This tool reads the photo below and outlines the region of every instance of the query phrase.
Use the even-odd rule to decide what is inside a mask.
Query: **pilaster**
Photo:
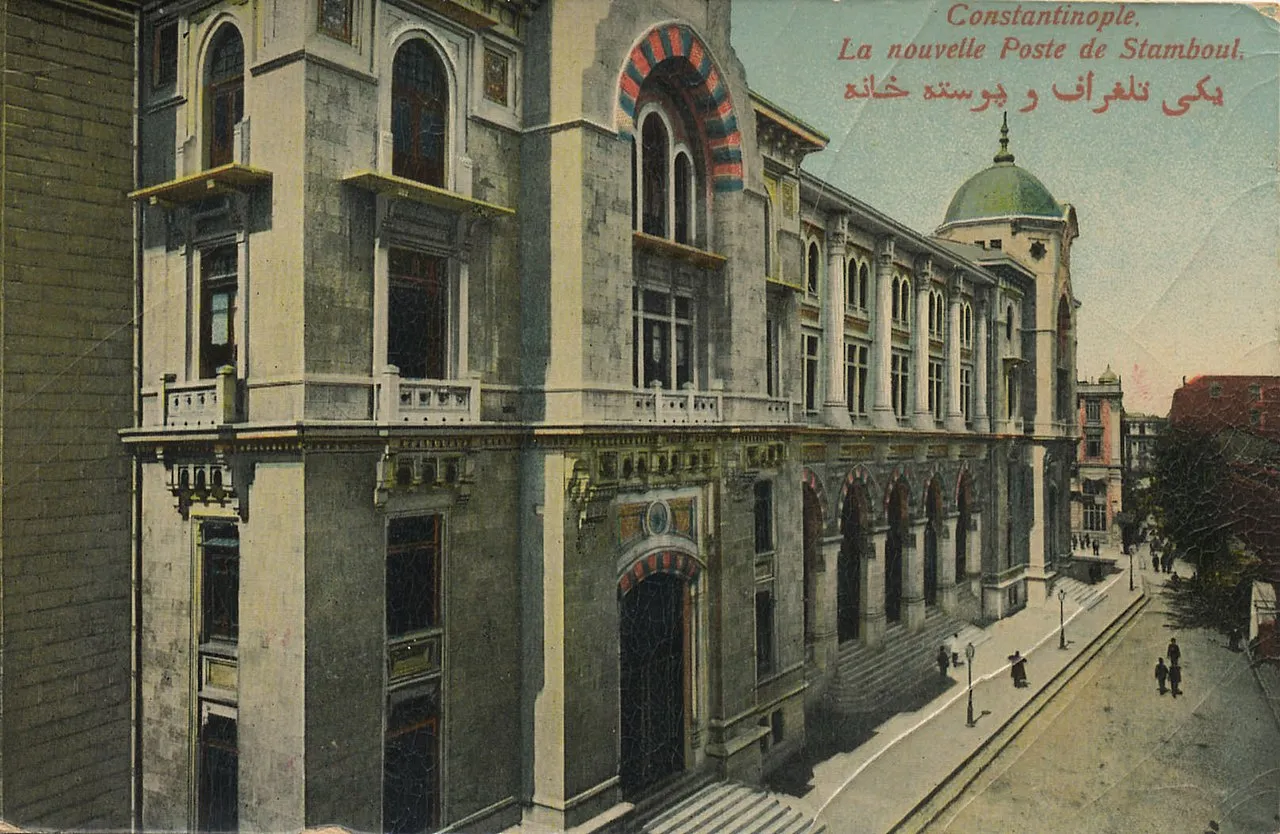
[[[956,566],[957,529],[958,515],[950,515],[943,519],[939,547],[939,590],[938,599],[940,607],[948,613],[955,611],[957,587]]]
[[[933,430],[935,426],[933,415],[929,407],[929,380],[928,376],[930,345],[930,335],[928,327],[928,307],[932,286],[932,260],[924,256],[916,262],[914,305],[914,320],[912,338],[912,373],[914,384],[914,410],[912,416],[912,425],[915,429],[924,431]]]
[[[824,340],[827,346],[825,369],[825,396],[822,410],[824,423],[834,428],[851,429],[852,424],[844,397],[844,302],[845,250],[847,241],[848,215],[838,214],[830,219],[827,230],[827,243],[828,263],[825,302],[823,312]]]
[[[876,307],[874,313],[874,337],[871,348],[875,385],[875,394],[871,420],[873,427],[881,429],[893,429],[898,427],[891,400],[892,310],[892,286],[895,245],[893,237],[885,237],[878,240],[875,261],[876,295]]]
[[[961,343],[961,279],[957,274],[950,284],[948,299],[948,317],[945,337],[946,345],[947,405],[945,424],[947,431],[958,432],[965,430],[965,423],[961,400],[960,367]]]
[[[861,574],[860,629],[862,642],[866,645],[874,647],[882,644],[886,625],[884,605],[885,593],[885,578],[884,569],[888,540],[887,529],[871,534],[872,557],[862,559]]]
[[[979,433],[989,433],[991,429],[988,407],[990,399],[988,364],[989,364],[988,345],[988,324],[987,319],[990,307],[984,299],[976,299],[975,367],[974,394],[974,430]]]
[[[921,628],[925,619],[926,609],[924,591],[923,537],[926,522],[913,520],[909,525],[903,544],[903,571],[905,587],[903,598],[903,620],[908,630],[914,632]]]

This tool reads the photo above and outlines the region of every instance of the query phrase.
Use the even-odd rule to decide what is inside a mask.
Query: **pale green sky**
[[[990,163],[997,146],[1000,111],[970,112],[985,90],[1002,83],[1009,96],[1011,147],[1019,164],[1036,175],[1059,200],[1077,207],[1081,232],[1073,253],[1073,284],[1079,301],[1079,374],[1096,377],[1108,363],[1123,377],[1127,410],[1164,413],[1181,377],[1204,373],[1280,373],[1280,31],[1274,21],[1245,6],[1217,4],[1133,4],[1136,26],[1114,28],[959,26],[946,22],[953,0],[733,0],[733,42],[753,88],[832,137],[828,149],[809,158],[804,167],[922,232],[933,232],[959,184]],[[1162,44],[1194,38],[1199,42],[1240,42],[1241,60],[1122,60],[1123,40],[1132,37]],[[989,45],[982,60],[889,60],[891,43],[949,43],[967,36]],[[1063,59],[1035,61],[997,58],[1005,37],[1069,44]],[[846,83],[861,85],[871,73],[882,83],[891,74],[910,95],[902,99],[845,100]],[[1164,115],[1161,101],[1173,106],[1208,74],[1207,91],[1223,88],[1223,106],[1197,100],[1179,117]],[[1092,112],[1119,80],[1128,88],[1130,77],[1149,84],[1148,101],[1115,101],[1105,113]],[[923,86],[945,81],[976,93],[970,102],[922,99]],[[1050,87],[1074,91],[1080,74],[1093,70],[1093,102],[1057,100]],[[845,37],[873,46],[872,60],[837,60]],[[1111,48],[1102,59],[1080,59],[1078,48],[1094,36]],[[1023,8],[1119,9],[1118,4],[1026,3]],[[970,9],[1012,10],[1017,4],[963,0]],[[1040,98],[1034,111],[1020,115],[1030,87]]]

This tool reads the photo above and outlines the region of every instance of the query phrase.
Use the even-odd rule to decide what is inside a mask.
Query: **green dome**
[[[1007,118],[1001,130],[1000,151],[994,158],[994,164],[973,176],[961,186],[955,194],[946,212],[944,224],[969,220],[1021,216],[1060,218],[1064,211],[1045,186],[1032,174],[1014,164],[1014,157],[1008,150]]]

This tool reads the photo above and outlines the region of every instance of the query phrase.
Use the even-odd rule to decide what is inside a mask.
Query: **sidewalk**
[[[897,714],[875,729],[875,737],[857,748],[814,765],[810,791],[800,800],[834,832],[888,832],[1036,695],[1073,658],[1141,598],[1148,583],[1154,591],[1167,577],[1138,569],[1139,561],[1135,556],[1135,591],[1129,592],[1128,559],[1118,557],[1120,572],[1097,586],[1105,596],[1086,609],[1068,599],[1064,607],[1067,650],[1059,650],[1059,603],[1055,596],[1040,607],[1030,607],[987,628],[988,638],[977,648],[973,665],[973,698],[976,727],[966,727],[967,668],[951,669],[957,684],[918,711]],[[1029,687],[1015,690],[1010,679],[1008,657],[1017,649],[1026,658]]]

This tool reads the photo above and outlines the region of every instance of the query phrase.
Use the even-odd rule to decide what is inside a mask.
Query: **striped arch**
[[[874,508],[869,501],[875,485],[863,466],[859,466],[849,472],[842,483],[839,498],[839,510],[838,521],[843,533],[844,515],[844,508],[851,492],[856,489],[861,488],[861,503],[860,509],[868,515],[862,523],[869,524],[873,521]]]
[[[967,490],[967,496],[970,506],[970,511],[973,512],[973,506],[977,499],[975,479],[969,469],[968,465],[964,464],[960,469],[956,476],[955,485],[953,496],[956,506],[959,507],[961,496]]]
[[[894,469],[885,486],[882,499],[882,508],[885,520],[889,519],[890,505],[893,497],[900,484],[907,497],[908,514],[915,499],[911,491],[911,485],[907,475],[905,466],[899,466]]]
[[[821,478],[808,467],[804,467],[802,475],[802,484],[810,487],[818,499],[825,525],[826,519],[830,518],[830,511],[825,493],[825,489]]]
[[[684,58],[691,94],[696,107],[696,117],[703,131],[712,160],[711,181],[716,192],[740,191],[743,187],[743,161],[740,132],[727,83],[715,64],[705,43],[686,24],[672,23],[652,28],[640,38],[630,52],[620,75],[618,106],[615,123],[621,135],[628,137],[632,134],[640,89],[653,67],[670,58]]]
[[[619,577],[619,594],[624,595],[645,578],[656,573],[669,573],[678,575],[691,582],[696,580],[702,568],[694,557],[674,550],[659,550],[636,559]]]

